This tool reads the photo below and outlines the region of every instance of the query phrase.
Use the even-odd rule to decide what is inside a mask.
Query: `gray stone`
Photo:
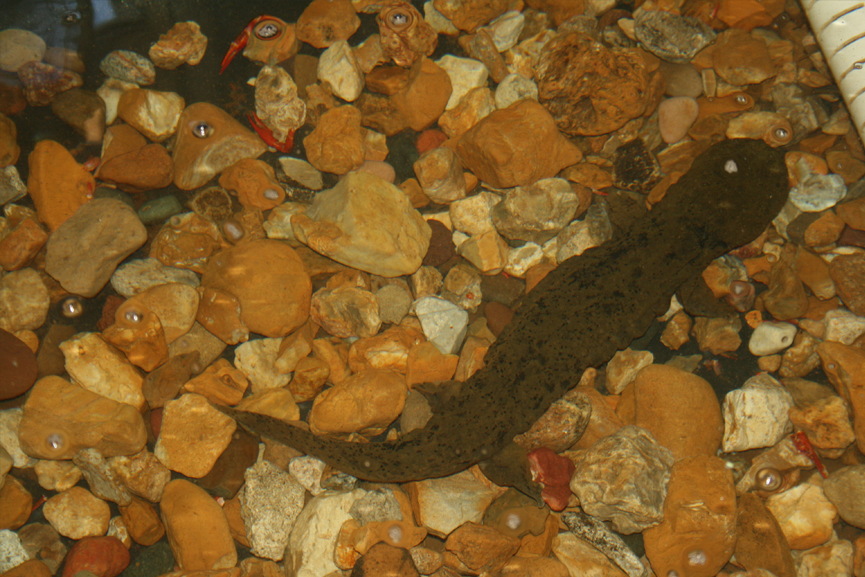
[[[79,451],[72,460],[80,469],[94,495],[104,500],[111,501],[121,505],[129,505],[132,500],[132,495],[119,478],[111,465],[101,454],[98,450],[90,448]]]
[[[379,315],[382,322],[396,325],[400,323],[410,310],[412,302],[411,294],[407,290],[400,286],[395,284],[388,284],[376,291],[375,295],[379,303]]]
[[[589,514],[611,523],[616,532],[632,534],[659,523],[663,518],[663,505],[674,457],[671,451],[659,445],[648,431],[634,426],[626,426],[615,433],[597,441],[585,454],[571,480],[570,487],[579,499],[583,510]]]
[[[531,242],[542,244],[553,237],[572,220],[579,206],[579,199],[567,180],[559,178],[548,178],[537,181],[533,184],[512,189],[507,192],[505,198],[492,209],[492,220],[499,234],[508,239]]]
[[[16,167],[12,165],[0,169],[0,206],[14,201],[24,196],[27,192],[27,188],[21,179]]]
[[[156,73],[154,64],[147,58],[130,50],[114,50],[104,57],[99,66],[101,71],[108,76],[126,82],[134,83],[140,85],[149,85],[154,83]]]
[[[53,233],[48,241],[45,268],[46,272],[55,279],[69,292],[89,298],[94,296],[105,286],[119,263],[147,241],[147,231],[133,210],[124,203],[113,199],[97,199],[87,203],[80,208]]]
[[[689,61],[701,50],[714,41],[715,35],[711,28],[700,20],[694,17],[677,15],[669,12],[659,10],[657,11],[641,11],[635,19],[635,33],[638,39],[645,49],[664,60],[675,63],[681,63]]]
[[[414,304],[415,312],[420,322],[424,333],[428,340],[434,344],[443,354],[456,354],[466,335],[469,316],[467,312],[453,303],[444,299],[430,296],[419,299]]]
[[[590,543],[610,559],[631,577],[643,577],[648,575],[648,571],[634,552],[626,545],[622,539],[599,520],[587,515],[581,511],[577,510],[563,513],[561,519],[576,536]]]
[[[612,237],[612,226],[607,213],[607,205],[603,202],[594,202],[586,212],[582,220],[572,222],[557,235],[558,245],[556,253],[556,260],[560,263],[568,258],[581,254],[590,248],[598,246]]]
[[[267,461],[262,460],[246,470],[244,475],[245,483],[241,496],[241,513],[252,553],[259,557],[279,561],[283,558],[291,530],[304,505],[305,489],[293,476]]]
[[[0,530],[0,573],[4,573],[28,560],[30,558],[21,541],[17,534],[9,529]]]
[[[137,214],[142,223],[146,225],[154,224],[162,222],[175,215],[184,212],[182,205],[175,195],[167,195],[149,200],[142,204],[138,210]]]
[[[822,175],[818,174],[811,174],[790,190],[789,200],[795,207],[804,212],[821,212],[836,205],[848,192],[842,176],[835,174]]]

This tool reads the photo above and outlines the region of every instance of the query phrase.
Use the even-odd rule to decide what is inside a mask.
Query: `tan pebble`
[[[30,516],[33,502],[32,496],[21,483],[14,477],[7,475],[4,483],[0,488],[0,530],[5,529],[15,530],[24,525]]]
[[[390,97],[390,102],[400,114],[411,129],[420,132],[432,125],[441,115],[444,111],[452,91],[452,85],[449,76],[446,71],[431,60],[421,56],[411,67],[407,84],[398,92]]]
[[[831,244],[838,241],[846,223],[832,211],[828,210],[815,221],[810,224],[805,231],[804,239],[806,244],[810,247],[817,247]]]
[[[111,467],[113,472],[117,477],[130,492],[151,502],[159,502],[165,486],[171,479],[171,472],[159,462],[154,454],[145,449],[137,454],[129,456],[119,456],[111,459]]]
[[[202,286],[226,291],[235,296],[241,303],[241,319],[250,331],[269,337],[283,337],[301,326],[307,319],[311,294],[311,282],[302,262],[295,251],[287,245],[278,241],[266,239],[253,241],[225,250],[210,260],[202,278]]]
[[[696,120],[698,115],[699,109],[697,102],[694,98],[682,96],[665,99],[658,107],[658,119],[661,138],[667,143],[673,143],[677,142],[686,136],[688,131]]]
[[[776,577],[793,577],[797,574],[789,546],[778,522],[755,493],[747,493],[739,498],[735,555],[737,562],[747,570],[765,569],[772,572]]]
[[[387,182],[393,184],[395,180],[395,170],[389,163],[382,161],[370,160],[366,160],[358,169],[375,175]]]
[[[516,552],[519,548],[520,543],[517,538],[505,535],[491,527],[472,522],[467,522],[449,535],[445,545],[447,551],[453,554],[460,563],[473,571],[494,573],[500,571],[504,565]],[[449,560],[447,552],[445,556],[446,564],[453,567]]]
[[[163,142],[173,135],[178,128],[180,119],[185,106],[185,100],[179,95],[173,92],[166,92],[136,88],[124,92],[120,97],[117,110],[118,117],[133,127],[154,142]]]
[[[840,204],[835,207],[835,214],[847,225],[858,230],[865,230],[865,197]]]
[[[852,411],[854,431],[856,438],[857,446],[861,449],[865,448],[865,397],[860,392],[865,385],[865,354],[859,348],[829,341],[825,341],[816,348],[823,366],[824,371],[836,390],[850,405]]]
[[[303,145],[310,163],[317,169],[323,172],[330,172],[336,174],[345,174],[360,167],[364,162],[364,141],[361,129],[361,112],[353,106],[346,105],[329,110],[322,115],[313,131],[303,139]]]
[[[78,333],[75,337],[59,344],[66,360],[65,368],[72,378],[83,387],[93,392],[118,402],[125,403],[141,410],[145,403],[142,391],[143,379],[137,369],[121,354],[103,339],[99,333]]]
[[[353,4],[348,0],[313,0],[298,18],[296,26],[296,33],[299,40],[310,44],[316,48],[325,48],[340,40],[348,40],[360,26],[360,20],[355,11]]]
[[[137,543],[144,546],[148,546],[152,545],[162,538],[165,533],[164,526],[161,521],[158,514],[152,505],[140,499],[134,498],[128,505],[120,507],[120,511],[132,539]]]
[[[29,174],[27,185],[28,191],[33,200],[39,218],[51,231],[55,230],[91,198],[95,187],[95,178],[75,161],[74,157],[59,143],[49,140],[38,141],[28,158]]]
[[[838,296],[851,312],[860,316],[865,315],[865,254],[858,253],[840,255],[834,258],[829,266],[830,275],[836,287]]]
[[[697,317],[692,333],[696,338],[701,351],[707,350],[715,354],[736,351],[742,342],[739,334],[741,330],[741,321],[738,317],[722,318]]]
[[[354,373],[370,368],[381,369],[392,369],[402,373],[406,372],[409,350],[414,346],[424,340],[423,333],[419,330],[398,326],[394,326],[376,335],[359,339],[351,345],[349,353],[349,366]]]
[[[725,31],[718,35],[713,52],[713,61],[715,72],[725,81],[732,85],[757,84],[775,75],[776,71],[766,42],[741,30],[733,28]]]
[[[392,370],[370,369],[350,376],[339,385],[334,386],[316,397],[309,416],[310,429],[317,434],[338,434],[355,433],[375,435],[384,431],[386,427],[398,417],[403,408],[407,391],[404,376]]]
[[[572,448],[577,449],[588,449],[598,440],[616,432],[625,424],[608,399],[617,398],[603,395],[593,387],[581,384],[573,390],[587,396],[592,405],[592,409],[588,426],[583,434]]]
[[[736,539],[736,496],[732,474],[722,459],[712,455],[703,455],[698,457],[687,457],[679,461],[673,466],[664,506],[664,521],[658,525],[646,529],[643,534],[647,555],[656,574],[661,575],[675,574],[699,577],[714,577],[731,557]]]
[[[80,449],[95,448],[105,457],[133,454],[144,448],[147,437],[143,419],[135,407],[106,398],[56,376],[49,376],[41,379],[35,384],[26,403],[18,434],[22,447],[28,454],[45,459],[71,459]]]
[[[797,406],[790,409],[789,413],[790,419],[796,430],[805,432],[813,446],[819,450],[845,449],[856,440],[848,412],[848,404],[839,396],[832,396],[819,399],[802,407]]]
[[[203,372],[189,380],[183,387],[184,392],[196,393],[203,396],[213,403],[224,405],[237,405],[242,399],[248,385],[248,380],[245,374],[233,367],[227,359],[219,359],[209,366]]]
[[[235,567],[237,561],[237,553],[231,535],[227,518],[221,507],[207,492],[187,480],[177,479],[167,485],[160,505],[162,519],[175,561],[180,569],[187,571],[205,571]]]
[[[175,23],[166,34],[161,34],[158,41],[149,49],[148,55],[155,66],[169,70],[173,70],[185,63],[192,65],[199,64],[204,55],[209,40],[200,31],[200,26],[193,21]]]
[[[237,405],[237,409],[267,415],[287,422],[300,420],[300,411],[293,396],[292,392],[284,388],[270,388],[256,393],[253,395],[244,399]]]
[[[459,360],[459,355],[443,354],[433,343],[426,341],[412,347],[409,351],[406,363],[406,378],[409,389],[414,385],[429,382],[450,380],[453,376]]]
[[[80,487],[73,487],[52,497],[45,502],[43,509],[45,517],[54,529],[63,536],[72,539],[105,535],[108,529],[111,514],[108,504],[85,489]]]
[[[3,577],[52,577],[52,571],[45,563],[40,560],[35,559],[31,559],[3,573]]]
[[[285,200],[285,193],[276,178],[274,169],[268,164],[256,159],[241,159],[223,172],[219,179],[220,186],[236,194],[241,206],[257,208],[263,211],[272,209]]]
[[[218,458],[230,443],[236,424],[234,420],[212,407],[205,397],[192,393],[182,395],[179,399],[165,403],[162,424],[154,452],[159,461],[168,468],[193,478],[201,478],[209,472]]]
[[[377,334],[381,325],[378,302],[374,294],[366,290],[352,287],[339,287],[332,290],[322,289],[316,292],[312,298],[310,308],[310,318],[331,335],[344,338],[353,336],[364,337],[370,337]]]
[[[75,486],[82,477],[82,472],[75,464],[70,461],[39,460],[34,467],[39,485],[46,490],[60,492]]]
[[[804,550],[824,544],[833,537],[833,525],[838,516],[838,510],[825,496],[822,489],[822,479],[814,479],[813,484],[811,481],[800,484],[787,490],[770,496],[766,501],[766,506],[777,519],[791,549]]]

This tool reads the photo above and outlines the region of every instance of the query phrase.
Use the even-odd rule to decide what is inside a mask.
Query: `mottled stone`
[[[95,181],[92,174],[86,171],[61,144],[50,140],[42,140],[37,143],[28,158],[29,170],[27,189],[33,200],[39,218],[51,231],[55,230],[91,198],[95,189]]]
[[[444,537],[466,522],[481,522],[486,508],[505,491],[494,486],[473,469],[443,478],[425,480],[410,483],[404,487],[411,497],[414,514],[419,525],[426,528],[433,535]]]
[[[361,131],[361,114],[359,110],[352,106],[347,105],[334,108],[321,115],[315,128],[303,141],[309,162],[318,170],[338,174],[344,174],[361,166],[364,161],[364,153],[363,138]]]
[[[200,478],[209,472],[219,456],[228,445],[236,426],[234,420],[212,407],[205,397],[195,394],[185,394],[176,400],[166,403],[162,417],[162,424],[154,451],[155,455],[164,466],[192,478]]]
[[[173,70],[185,63],[192,65],[199,64],[206,50],[208,39],[200,31],[200,27],[195,21],[176,22],[167,33],[160,35],[159,40],[149,48],[148,56],[155,66],[169,70]]]
[[[585,455],[571,481],[571,490],[579,497],[582,508],[591,515],[610,521],[617,531],[628,534],[640,531],[661,521],[663,517],[662,508],[666,493],[666,488],[674,458],[669,450],[658,445],[647,431],[633,426],[626,426],[615,433],[595,443]]]
[[[303,508],[305,489],[293,476],[280,469],[268,461],[261,461],[246,470],[244,475],[245,483],[241,499],[243,516],[251,550],[254,555],[277,561],[282,561],[290,534],[297,517]]]
[[[28,30],[9,28],[0,32],[0,70],[7,72],[15,73],[24,64],[31,61],[41,61],[46,53],[46,42],[36,34]]]
[[[23,64],[17,71],[18,78],[23,86],[24,95],[31,106],[47,106],[57,94],[69,89],[82,86],[84,81],[79,74],[73,71],[57,67],[50,64],[36,61],[30,61]]]
[[[79,539],[104,535],[107,531],[110,518],[110,510],[108,504],[82,487],[73,487],[48,499],[43,506],[43,512],[46,519],[57,532],[70,539]]]
[[[22,330],[35,330],[42,326],[47,317],[50,304],[50,299],[48,291],[38,272],[31,267],[6,274],[0,279],[0,329],[13,333]]]
[[[144,407],[145,400],[142,391],[143,380],[139,372],[116,349],[106,342],[99,333],[86,332],[77,334],[59,345],[66,361],[65,367],[73,382],[95,393],[118,402],[128,404],[140,410]]]
[[[422,57],[413,64],[410,70],[407,84],[399,91],[390,97],[390,101],[411,129],[419,132],[427,128],[435,122],[445,110],[452,91],[451,81],[446,71],[429,59]]]
[[[108,76],[124,81],[141,85],[149,85],[155,83],[155,68],[152,62],[145,57],[132,51],[126,50],[114,50],[104,57],[100,64],[100,70]]]
[[[299,40],[310,44],[316,48],[325,48],[340,40],[348,40],[360,26],[360,20],[356,13],[352,2],[348,0],[312,0],[298,18],[296,26],[296,33]]]

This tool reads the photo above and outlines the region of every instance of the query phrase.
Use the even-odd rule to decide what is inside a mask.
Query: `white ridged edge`
[[[865,144],[865,2],[856,0],[802,0],[802,4],[824,56],[828,63],[850,113],[853,124]]]

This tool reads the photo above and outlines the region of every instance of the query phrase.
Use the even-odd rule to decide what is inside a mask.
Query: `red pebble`
[[[436,129],[426,129],[418,137],[415,144],[418,153],[423,154],[428,151],[437,148],[448,139],[447,135],[441,131]]]
[[[62,577],[74,577],[78,572],[89,571],[99,577],[115,577],[123,572],[130,563],[130,553],[118,538],[106,536],[82,538],[72,547],[66,557]]]
[[[527,455],[532,471],[536,476],[537,480],[549,486],[568,486],[575,469],[573,462],[569,459],[558,455],[553,451],[545,446],[532,451]]]
[[[565,509],[568,505],[571,494],[571,491],[568,485],[560,486],[545,486],[542,492],[542,497],[544,501],[551,510],[559,512]]]
[[[155,438],[158,438],[161,430],[162,421],[163,417],[163,407],[159,407],[152,410],[150,414],[150,423],[152,432]]]

